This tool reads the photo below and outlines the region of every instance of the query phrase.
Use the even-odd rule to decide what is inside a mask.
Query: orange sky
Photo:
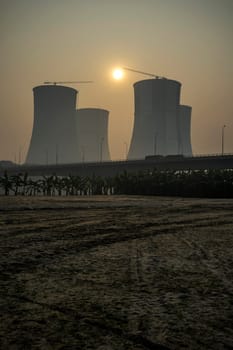
[[[71,86],[79,90],[78,107],[100,107],[110,110],[109,131],[109,142],[112,159],[121,159],[125,157],[125,142],[129,147],[133,124],[134,105],[133,96],[133,83],[146,77],[133,73],[127,72],[124,80],[117,82],[112,79],[111,72],[115,66],[126,66],[160,75],[180,81],[182,85],[181,102],[192,106],[192,142],[194,154],[221,153],[221,128],[225,123],[225,151],[233,154],[233,46],[232,42],[233,32],[233,0],[225,0],[84,0],[0,0],[0,41],[1,45],[0,68],[1,85],[0,102],[0,159],[18,160],[24,161],[30,140],[33,121],[33,103],[32,88],[46,81],[95,80],[94,84]]]

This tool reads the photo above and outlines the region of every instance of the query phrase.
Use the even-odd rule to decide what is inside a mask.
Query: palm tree
[[[5,196],[8,196],[10,191],[12,188],[12,182],[7,173],[7,171],[5,171],[3,177],[0,178],[0,186],[3,188]]]
[[[60,197],[62,194],[63,189],[64,191],[64,183],[63,178],[59,177],[56,174],[54,177],[54,181],[53,179],[54,183],[55,193],[57,193]]]
[[[19,195],[17,194],[25,195],[26,191],[26,188],[28,184],[28,174],[26,173],[24,174],[21,173],[14,175],[10,177],[12,185],[12,189],[14,192],[15,196]]]
[[[50,195],[54,194],[54,175],[53,175],[46,177],[47,176],[43,176],[42,183],[43,194],[48,196],[52,196]]]

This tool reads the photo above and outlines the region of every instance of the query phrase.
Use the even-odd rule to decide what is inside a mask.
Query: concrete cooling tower
[[[75,114],[76,112],[76,101],[77,91],[73,88],[55,85],[45,85],[41,86],[38,86],[33,89],[34,97],[34,121],[32,135],[30,144],[26,160],[26,163],[31,164],[43,164],[70,163],[79,161],[78,155],[79,155],[77,142]]]
[[[81,153],[81,157],[83,161],[106,161],[110,160],[110,155],[108,143],[108,119],[109,113],[107,110],[95,108],[84,108],[82,109],[78,109],[76,113],[77,119],[77,134],[79,145],[79,149]]]
[[[179,127],[180,147],[180,151],[179,153],[184,155],[187,156],[192,156],[191,136],[191,116],[192,108],[189,106],[184,105],[180,105],[179,108]]]
[[[128,155],[128,159],[132,159],[143,158],[147,155],[163,155],[178,154],[179,150],[179,141],[178,118],[179,106],[181,83],[176,81],[163,78],[158,78],[156,79],[150,79],[139,81],[134,84],[135,110],[134,125],[130,148]]]

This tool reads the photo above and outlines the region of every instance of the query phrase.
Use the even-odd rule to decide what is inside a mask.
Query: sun
[[[112,74],[114,79],[119,80],[121,80],[123,78],[124,74],[122,69],[118,68],[114,69]]]

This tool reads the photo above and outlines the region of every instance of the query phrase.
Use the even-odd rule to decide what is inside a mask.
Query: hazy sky
[[[132,132],[134,108],[132,83],[147,77],[128,72],[123,81],[117,82],[112,79],[111,72],[114,67],[123,65],[157,74],[180,81],[182,85],[181,102],[192,106],[192,145],[195,154],[212,153],[221,152],[221,128],[225,123],[225,152],[233,152],[233,0],[8,0],[0,0],[0,88],[0,159],[19,160],[19,153],[21,149],[21,161],[25,159],[30,140],[33,122],[33,101],[32,88],[46,81],[95,80],[95,84],[71,86],[79,90],[78,107],[101,107],[109,110],[109,142],[112,159],[119,159],[125,157],[125,142],[129,146]]]

